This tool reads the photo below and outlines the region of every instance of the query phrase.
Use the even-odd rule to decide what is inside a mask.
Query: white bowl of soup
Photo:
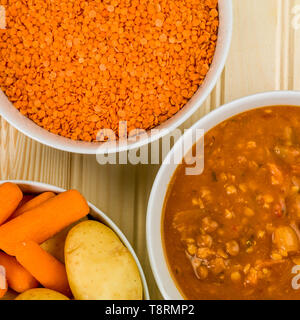
[[[219,23],[216,47],[211,65],[209,66],[209,70],[203,82],[194,93],[192,97],[188,98],[180,110],[158,125],[154,125],[137,138],[137,133],[133,130],[129,130],[132,125],[139,116],[139,111],[128,121],[128,133],[134,133],[132,139],[121,139],[116,143],[113,141],[105,143],[89,141],[66,137],[62,133],[70,127],[74,126],[73,121],[68,120],[68,124],[59,125],[59,120],[49,131],[43,128],[43,122],[39,119],[40,115],[33,113],[37,124],[22,114],[12,103],[4,92],[0,90],[0,115],[7,121],[21,132],[31,138],[50,147],[65,151],[84,154],[102,154],[120,152],[137,148],[159,139],[179,126],[185,121],[198,109],[208,96],[213,89],[224,67],[230,46],[232,33],[232,0],[218,0],[219,19]],[[108,110],[104,120],[109,123],[110,119],[117,117],[122,121],[118,114],[110,114],[109,110],[114,113],[111,103],[107,105]],[[131,104],[128,102],[121,104],[122,108],[131,110]],[[85,103],[79,103],[79,110],[85,115]],[[62,107],[58,107],[58,111],[68,109],[68,104]],[[98,52],[93,52],[90,57],[99,56]],[[82,123],[79,121],[77,129],[81,131]],[[149,112],[149,119],[154,117],[153,112]],[[131,90],[132,83],[128,83],[128,90]],[[111,128],[102,126],[101,129],[106,130]],[[96,141],[107,141],[102,140],[97,137]],[[14,92],[15,88],[11,87],[10,90]],[[146,84],[152,86],[149,80]],[[95,126],[91,120],[90,126]],[[104,65],[99,62],[100,68]],[[105,80],[106,79],[100,79],[100,83]],[[101,107],[104,102],[99,102]],[[92,81],[89,86],[93,87]],[[41,85],[36,82],[35,86]],[[135,126],[136,130],[141,127]],[[55,95],[55,100],[59,97]],[[45,118],[45,123],[47,123],[47,118]],[[151,131],[155,127],[156,131]],[[111,136],[109,140],[114,140]],[[175,41],[172,37],[171,42]],[[39,109],[40,101],[38,101]],[[95,106],[96,110],[99,106]],[[37,109],[33,106],[33,110]]]
[[[258,94],[240,99],[227,104],[212,112],[198,121],[187,133],[180,138],[166,158],[155,180],[149,200],[147,218],[147,245],[152,269],[159,288],[165,299],[196,299],[203,300],[220,299],[224,300],[231,299],[300,299],[300,294],[297,275],[300,258],[300,112],[300,92],[284,91],[277,91]],[[186,175],[187,164],[177,164],[173,161],[180,153],[183,145],[193,132],[198,129],[204,129],[204,171],[199,175]]]

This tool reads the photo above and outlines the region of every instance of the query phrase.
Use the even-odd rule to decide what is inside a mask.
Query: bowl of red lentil
[[[6,29],[0,29],[0,115],[20,131],[31,138],[44,144],[65,151],[88,154],[109,153],[137,148],[160,138],[180,125],[198,109],[212,90],[224,67],[230,46],[232,30],[232,0],[134,1],[113,0],[101,2],[74,0],[70,1],[62,0],[10,1],[0,0],[0,6],[6,10]],[[142,129],[146,134],[139,139],[125,142],[120,139],[120,123],[126,123],[127,134]],[[99,132],[111,132],[118,143],[99,143]]]
[[[267,249],[265,253],[264,243],[259,241],[262,225],[273,225],[266,219],[274,219],[273,224],[281,226],[285,218],[293,219],[291,206],[294,195],[289,193],[294,184],[289,181],[297,176],[297,158],[281,151],[290,148],[294,152],[293,146],[298,145],[297,134],[300,121],[300,91],[275,91],[252,95],[231,102],[213,111],[194,124],[176,143],[165,159],[156,177],[148,203],[146,229],[147,246],[151,267],[158,286],[164,298],[168,300],[197,299],[284,299],[300,293],[291,288],[289,277],[291,273],[289,269],[282,269],[280,276],[272,269],[273,275],[290,285],[286,291],[280,288],[273,290],[277,281],[273,281],[270,287],[273,291],[269,291],[264,278],[256,283],[250,282],[251,274],[246,277],[247,271],[233,272],[230,279],[230,270],[222,271],[229,279],[214,278],[213,267],[207,258],[203,259],[200,267],[205,270],[204,276],[196,272],[197,266],[193,265],[193,258],[184,245],[188,232],[203,232],[203,223],[209,221],[212,228],[214,222],[223,233],[219,238],[210,230],[202,235],[215,242],[211,247],[211,251],[215,249],[216,242],[226,248],[225,258],[228,268],[238,265],[236,261],[232,261],[236,254],[229,251],[227,240],[235,237],[235,228],[244,224],[246,228],[258,228],[259,232],[254,235],[255,251],[246,251],[246,255],[255,260],[267,259],[270,267],[279,263],[270,249],[274,248],[276,238],[272,232],[265,239]],[[184,170],[187,166],[184,162],[179,164],[173,160],[182,154],[183,145],[190,143],[190,138],[197,129],[205,130],[204,145],[204,171],[199,175],[188,176]],[[253,210],[240,211],[236,208],[244,202],[248,205],[252,196],[257,203],[256,214],[252,216]],[[241,255],[248,249],[249,242],[243,247],[243,232],[233,243],[238,242]],[[260,197],[260,189],[251,185],[252,180],[257,182],[267,195],[268,206]],[[280,195],[274,196],[274,206],[270,205],[272,198],[268,193],[278,185]],[[279,183],[274,177],[274,169],[283,178]],[[284,184],[290,184],[286,191],[288,195],[284,195]],[[182,252],[175,260],[173,251]],[[278,211],[276,201],[281,201],[284,199]],[[170,259],[171,252],[167,251],[170,247],[174,248]],[[257,213],[268,210],[264,216]],[[176,266],[170,263],[177,259]],[[209,200],[207,196],[213,201],[208,206]],[[196,242],[202,251],[201,243]],[[234,281],[245,280],[239,284]],[[196,216],[200,212],[200,221]],[[257,270],[253,268],[252,276]],[[289,260],[278,260],[285,263]],[[300,191],[295,187],[296,194]],[[230,206],[230,210],[223,209]],[[184,229],[188,225],[190,230]],[[173,228],[174,234],[169,232]],[[183,283],[181,279],[186,275]]]

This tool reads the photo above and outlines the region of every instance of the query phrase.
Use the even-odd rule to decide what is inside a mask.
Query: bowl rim
[[[178,165],[171,169],[172,174],[170,174],[171,178],[167,183],[166,192],[160,190],[166,169],[172,162],[174,155],[177,150],[181,150],[181,146],[185,138],[193,131],[198,128],[209,127],[205,131],[205,133],[227,119],[247,111],[269,106],[283,105],[300,107],[300,91],[269,91],[243,97],[232,101],[223,105],[207,114],[199,120],[188,130],[180,137],[168,154],[158,172],[154,181],[148,202],[146,225],[146,234],[147,250],[152,271],[158,287],[165,300],[175,299],[167,292],[166,285],[166,281],[172,284],[173,289],[176,288],[179,298],[177,299],[184,299],[179,287],[171,274],[164,251],[162,237],[161,233],[163,208],[158,212],[154,208],[158,192],[163,194],[164,200],[172,178]],[[158,217],[160,222],[159,229],[160,248],[154,248],[152,239],[157,238],[157,227],[154,223],[154,217]],[[299,104],[285,104],[284,101],[290,99],[298,100]],[[264,102],[272,99],[278,100],[279,104],[269,104]],[[246,104],[253,104],[253,107],[239,108]],[[167,270],[169,279],[162,277],[162,271],[165,276]],[[157,256],[161,257],[161,251],[163,256],[163,261],[159,260]],[[215,120],[220,117],[220,121]]]
[[[149,290],[145,275],[140,262],[133,248],[128,240],[119,227],[103,212],[90,202],[87,200],[89,207],[94,211],[89,213],[92,216],[98,221],[102,222],[115,232],[116,234],[130,252],[133,257],[138,268],[141,279],[143,286],[143,290],[144,300],[150,300]],[[41,182],[26,180],[1,180],[0,183],[1,184],[8,182],[16,184],[22,187],[22,186],[32,188],[38,188],[43,189],[46,191],[51,191],[56,193],[60,193],[66,191],[66,189],[49,184]]]
[[[148,130],[146,135],[132,143],[122,143],[119,145],[113,144],[104,144],[102,148],[100,143],[94,142],[74,141],[68,138],[51,133],[42,128],[26,117],[22,115],[18,116],[19,112],[15,107],[13,111],[8,109],[8,104],[12,106],[12,104],[0,88],[0,99],[4,100],[3,104],[6,109],[0,107],[0,115],[10,124],[19,131],[30,138],[40,143],[58,150],[66,151],[81,154],[111,154],[136,149],[149,144],[161,138],[174,130],[182,124],[197,111],[209,95],[215,86],[224,68],[229,52],[231,44],[233,24],[233,11],[232,0],[219,0],[219,8],[222,8],[220,12],[220,21],[227,20],[220,27],[222,30],[222,44],[218,38],[215,55],[210,69],[203,83],[195,94],[181,110],[175,115],[154,129],[159,129],[153,134]],[[215,61],[216,54],[218,54],[218,62]]]

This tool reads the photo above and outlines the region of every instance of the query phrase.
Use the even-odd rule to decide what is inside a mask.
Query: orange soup
[[[297,274],[292,274],[292,269],[300,263],[300,111],[298,107],[277,106],[256,109],[236,116],[218,125],[205,135],[205,165],[204,172],[198,176],[185,175],[186,164],[179,166],[171,182],[165,204],[162,228],[166,257],[173,277],[185,299],[300,299],[300,291],[295,287]]]

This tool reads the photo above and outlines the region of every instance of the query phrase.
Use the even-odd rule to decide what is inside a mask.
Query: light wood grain
[[[145,231],[145,223],[147,202],[151,187],[158,169],[159,165],[109,165],[99,166],[94,156],[87,156],[71,154],[51,149],[41,145],[27,138],[8,125],[5,121],[0,120],[0,179],[24,179],[42,181],[66,188],[77,188],[92,202],[107,214],[118,224],[134,247],[144,268],[147,277],[151,295],[153,299],[161,298],[154,281],[146,252]],[[291,9],[296,5],[300,5],[300,0],[233,0],[234,8],[234,29],[233,40],[229,57],[221,77],[211,95],[198,111],[181,128],[187,128],[208,112],[224,103],[243,96],[269,90],[300,90],[300,29],[296,30],[292,27],[293,14]]]

